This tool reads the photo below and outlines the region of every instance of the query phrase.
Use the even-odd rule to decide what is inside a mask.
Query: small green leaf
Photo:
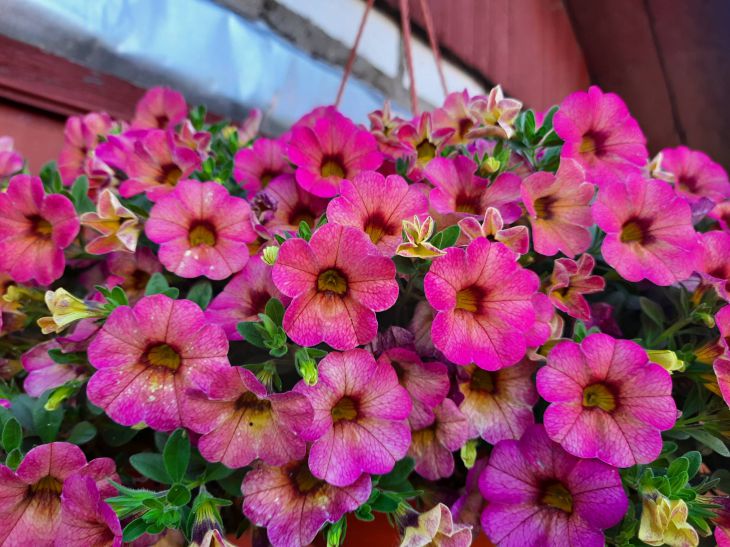
[[[414,458],[407,457],[397,461],[392,470],[387,474],[382,476],[378,481],[378,486],[383,489],[388,490],[393,489],[394,486],[402,484],[406,480],[407,480],[414,468],[415,464]]]
[[[41,398],[39,398],[33,411],[33,423],[35,431],[44,443],[49,443],[56,440],[65,411],[64,407],[60,407],[54,410],[49,411],[44,408],[49,396],[51,395],[51,391],[47,391]]]
[[[84,444],[92,440],[97,435],[97,430],[94,425],[87,421],[83,421],[76,424],[69,433],[68,442],[78,445]]]
[[[440,236],[440,238],[434,237],[433,244],[440,249],[444,249],[450,247],[454,245],[458,239],[460,235],[460,229],[458,225],[454,225],[448,227],[442,231],[435,236]]]
[[[360,520],[368,522],[373,521],[375,517],[372,513],[371,507],[366,503],[359,507],[355,512],[355,516]]]
[[[265,314],[273,321],[276,326],[281,327],[283,322],[283,318],[285,311],[284,307],[282,303],[279,299],[275,298],[268,299],[265,309]]]
[[[676,474],[686,472],[689,468],[689,460],[685,457],[680,457],[672,461],[667,470],[667,473],[670,477]]]
[[[702,462],[702,457],[700,452],[696,451],[690,451],[683,455],[688,461],[689,463],[687,471],[689,479],[692,479],[698,472]]]
[[[48,355],[55,363],[62,364],[86,364],[86,359],[83,353],[63,353],[61,349],[56,348],[48,350]]]
[[[645,297],[639,297],[639,302],[642,312],[648,317],[659,327],[662,328],[666,320],[665,315],[661,306],[652,300]]]
[[[23,458],[23,454],[19,448],[16,448],[9,452],[6,458],[5,465],[11,469],[16,470]]]
[[[263,337],[260,330],[260,322],[239,322],[237,325],[237,330],[244,339],[247,342],[259,348],[265,348]]]
[[[164,293],[168,288],[169,290],[169,285],[166,279],[162,273],[156,272],[149,279],[145,289],[145,295],[147,296]]]
[[[141,474],[146,477],[162,484],[172,484],[173,481],[165,467],[162,454],[152,453],[145,452],[132,455],[130,458],[131,465]]]
[[[536,125],[535,113],[532,110],[528,110],[524,112],[523,131],[523,135],[529,143],[535,135]]]
[[[190,445],[187,434],[184,429],[176,429],[169,438],[165,445],[163,452],[164,465],[171,478],[176,482],[181,481],[184,477],[187,470],[190,459]]]
[[[132,542],[147,532],[148,523],[141,518],[137,518],[125,526],[123,532],[123,541],[126,543]]]
[[[730,457],[730,452],[724,442],[707,431],[696,429],[698,430],[688,430],[686,431],[689,435],[717,453],[726,457]]]
[[[2,430],[2,441],[3,449],[7,452],[11,452],[12,450],[20,448],[23,437],[23,432],[20,423],[14,418],[10,418],[5,424]]]
[[[79,176],[74,182],[71,188],[70,192],[74,206],[79,214],[94,211],[96,207],[93,201],[88,196],[89,183],[87,176]]]
[[[688,475],[686,471],[682,471],[676,473],[669,476],[669,480],[671,491],[674,494],[684,489],[688,482]]]
[[[311,229],[309,225],[306,221],[301,221],[299,225],[298,234],[299,237],[304,239],[308,242],[311,238],[312,234]]]
[[[387,492],[383,492],[381,491],[375,500],[370,501],[372,509],[379,512],[390,513],[394,512],[399,507],[401,499],[398,495]]]
[[[177,507],[185,505],[190,501],[191,497],[191,493],[189,489],[185,486],[181,484],[174,484],[170,489],[167,494],[166,498],[169,503],[174,506]]]
[[[206,279],[195,284],[188,292],[186,298],[198,304],[201,309],[205,310],[210,302],[212,298],[213,291],[211,283]]]
[[[63,184],[60,175],[58,171],[56,161],[48,162],[41,168],[40,175],[44,187],[47,193],[60,193],[63,189]]]
[[[159,293],[174,299],[176,299],[179,295],[179,289],[175,287],[171,287]]]

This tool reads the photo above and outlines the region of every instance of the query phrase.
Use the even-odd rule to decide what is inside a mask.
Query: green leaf
[[[138,430],[127,427],[120,426],[114,423],[106,424],[101,430],[101,436],[104,441],[112,447],[117,447],[122,446],[127,443],[139,433]]]
[[[89,183],[87,176],[79,176],[74,182],[71,188],[70,192],[74,206],[79,214],[94,211],[96,207],[93,201],[88,196]]]
[[[44,443],[49,443],[56,440],[65,411],[64,407],[60,407],[52,411],[47,411],[44,406],[52,392],[48,391],[40,398],[39,398],[33,411],[33,420],[34,430]]]
[[[166,498],[169,503],[174,506],[177,507],[185,505],[190,501],[191,497],[191,493],[189,489],[185,486],[181,484],[174,484],[170,489],[167,494]]]
[[[276,298],[272,298],[268,300],[265,309],[265,314],[273,321],[276,326],[281,327],[283,322],[283,318],[285,311],[284,307],[281,301]]]
[[[237,325],[237,330],[244,339],[247,342],[259,348],[266,348],[260,329],[260,322],[239,322]]]
[[[163,484],[171,484],[174,482],[167,471],[161,454],[145,452],[132,455],[130,458],[130,462],[134,469],[144,476],[157,482]]]
[[[382,476],[378,481],[378,487],[386,490],[390,490],[407,480],[414,468],[415,464],[414,458],[407,457],[397,461],[392,470],[387,474]]]
[[[645,297],[639,297],[639,302],[642,312],[648,317],[659,327],[662,328],[666,320],[663,310],[660,305],[652,300]]]
[[[373,521],[375,517],[372,513],[371,507],[366,503],[359,507],[355,512],[355,516],[360,520],[368,522]]]
[[[311,238],[312,233],[309,224],[305,221],[301,221],[299,225],[298,234],[299,237],[309,241]]]
[[[210,482],[214,481],[221,480],[231,475],[235,471],[220,463],[215,463],[213,464],[209,464],[205,472],[205,481]]]
[[[145,295],[147,296],[164,293],[168,288],[169,290],[169,285],[166,279],[162,273],[156,272],[149,279],[145,289]]]
[[[668,476],[672,477],[671,476],[685,472],[687,472],[689,468],[689,460],[685,457],[680,457],[672,461],[667,471]]]
[[[440,249],[444,249],[450,247],[454,245],[458,239],[460,235],[460,229],[458,225],[454,225],[448,227],[442,231],[437,234],[434,238],[434,245]]]
[[[671,488],[669,480],[666,476],[660,476],[658,477],[654,477],[651,482],[654,487],[655,488],[664,495],[668,497],[671,495]]]
[[[190,445],[187,434],[184,429],[176,429],[169,438],[165,445],[163,452],[164,465],[171,478],[176,482],[181,481],[184,477],[187,470],[190,459]]]
[[[76,424],[69,433],[68,442],[78,445],[84,444],[92,440],[97,435],[97,430],[94,425],[87,421],[83,421]]]
[[[171,287],[159,293],[174,299],[176,299],[179,295],[179,289],[175,287]]]
[[[126,543],[132,542],[141,536],[146,533],[148,525],[142,518],[137,518],[125,526],[123,532],[123,541]]]
[[[688,461],[689,463],[687,471],[689,479],[692,479],[698,472],[702,462],[702,457],[700,452],[696,451],[690,451],[683,455]]]
[[[15,448],[7,455],[5,463],[6,466],[15,471],[23,459],[23,454],[19,448]]]
[[[195,284],[188,292],[186,298],[198,304],[201,309],[205,310],[212,299],[213,290],[210,281],[204,280]]]
[[[669,481],[672,494],[682,491],[687,484],[689,479],[686,471],[682,471],[674,474],[669,477]]]
[[[86,359],[83,353],[63,353],[61,349],[55,348],[48,351],[48,355],[55,363],[62,364],[86,364]]]
[[[41,169],[39,174],[47,193],[60,193],[63,189],[63,184],[60,175],[58,171],[56,161],[51,161],[53,162],[46,163]]]
[[[523,127],[523,134],[528,142],[532,140],[535,135],[536,125],[535,113],[531,110],[527,110],[523,115],[524,116]]]
[[[698,430],[687,430],[686,432],[692,437],[717,453],[726,457],[730,457],[730,452],[724,442],[707,431],[696,429]]]
[[[23,432],[20,423],[14,418],[10,418],[5,424],[2,430],[2,445],[4,450],[8,453],[15,449],[20,448],[23,437]]]
[[[400,496],[387,492],[383,492],[381,491],[375,499],[369,502],[373,510],[386,513],[392,513],[399,507],[401,500]]]

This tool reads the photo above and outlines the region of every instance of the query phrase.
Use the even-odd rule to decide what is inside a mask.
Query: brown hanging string
[[[419,111],[414,69],[411,46],[411,36],[409,6],[409,0],[400,0],[402,30],[404,47],[406,62],[410,80],[410,87],[411,109],[413,117],[418,116]]]
[[[444,95],[448,95],[448,89],[444,75],[442,66],[437,37],[434,29],[428,0],[420,0],[421,11],[422,10],[427,31],[437,70]]]
[[[357,51],[367,19],[375,0],[368,0],[366,7],[361,20],[355,40],[350,52],[344,71],[335,102],[335,106],[339,107],[345,87],[351,73],[356,57]]]

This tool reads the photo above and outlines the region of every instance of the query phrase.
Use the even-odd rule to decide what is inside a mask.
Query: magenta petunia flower
[[[428,480],[436,480],[451,476],[454,470],[454,464],[453,451],[458,450],[468,441],[469,424],[466,418],[451,399],[446,398],[437,406],[433,410],[436,419],[427,426],[413,429],[408,455],[414,459],[416,472]]]
[[[393,347],[383,352],[378,359],[378,363],[387,363],[395,370],[401,384],[408,392],[411,398],[412,410],[409,416],[409,422],[412,428],[420,428],[432,424],[435,418],[433,409],[441,403],[448,393],[450,384],[448,370],[444,364],[439,362],[423,362],[419,356],[412,350],[401,347]]]
[[[646,180],[638,175],[630,175],[624,183],[618,180],[604,181],[593,207],[593,216],[597,225],[607,233],[600,250],[604,258],[624,279],[634,282],[647,279],[657,285],[666,286],[688,278],[697,267],[700,253],[697,236],[691,222],[691,210],[686,201],[676,195],[671,186],[665,182],[657,180]]]
[[[186,101],[181,93],[173,89],[162,87],[154,87],[146,92],[137,104],[132,124],[133,128],[154,129],[171,129],[186,119],[188,111]]]
[[[371,491],[371,480],[367,474],[360,475],[351,485],[344,487],[337,487],[318,479],[312,475],[305,462],[293,462],[283,467],[273,467],[262,464],[255,464],[253,469],[245,475],[241,488],[244,499],[243,504],[243,513],[253,524],[266,528],[268,539],[274,547],[304,547],[310,544],[325,523],[338,521],[345,514],[356,509],[369,498]]]
[[[531,175],[522,182],[521,194],[532,228],[533,246],[536,252],[550,257],[560,252],[572,257],[588,249],[592,240],[592,236],[588,228],[593,224],[589,204],[596,192],[593,184],[585,182],[584,172],[576,161],[569,159],[563,159],[555,175],[548,172],[538,172]]]
[[[607,281],[601,276],[591,274],[595,265],[595,260],[590,254],[582,254],[577,262],[567,258],[556,259],[546,292],[551,302],[555,307],[573,317],[587,322],[591,317],[591,309],[584,295],[603,291]]]
[[[4,136],[0,138],[0,180],[11,176],[17,173],[23,169],[24,161],[23,157],[18,152],[14,151],[14,142],[12,138]]]
[[[457,371],[458,389],[464,397],[458,407],[469,421],[469,438],[480,436],[492,445],[503,439],[519,439],[527,428],[534,423],[533,408],[538,398],[532,378],[536,366],[526,359],[516,365],[494,372],[484,370],[472,365]]]
[[[730,305],[726,305],[718,310],[715,315],[715,319],[717,327],[720,332],[720,343],[723,348],[725,353],[730,357]]]
[[[536,274],[519,266],[516,262],[516,255],[504,245],[480,238],[471,242],[467,248],[448,248],[446,256],[435,259],[424,281],[425,294],[430,304],[437,312],[432,324],[431,335],[434,345],[453,363],[465,365],[473,363],[487,370],[496,370],[515,364],[525,355],[527,344],[524,332],[531,328],[535,320],[535,313],[531,300],[540,285]]]
[[[119,187],[120,196],[127,198],[143,193],[153,202],[171,192],[180,180],[184,180],[198,168],[201,162],[199,154],[188,148],[176,145],[173,133],[160,130],[137,130],[132,138],[125,135],[119,137],[109,136],[108,142],[98,147],[96,155],[109,164],[123,171],[128,177]]]
[[[306,454],[305,442],[299,436],[299,432],[310,426],[313,414],[311,406],[304,395],[292,392],[268,394],[266,388],[251,371],[240,367],[231,367],[217,372],[203,393],[197,394],[191,401],[186,427],[202,435],[198,443],[198,449],[205,459],[212,462],[220,462],[232,469],[243,468],[257,458],[270,465],[281,465],[303,458]]]
[[[314,476],[336,486],[346,486],[354,483],[362,473],[387,474],[396,462],[406,455],[411,439],[407,418],[411,410],[410,394],[399,384],[395,370],[385,362],[378,363],[367,350],[356,349],[342,353],[331,353],[319,363],[319,378],[316,385],[310,386],[301,381],[293,389],[308,398],[314,410],[314,418],[310,427],[301,434],[304,439],[312,442],[309,457],[309,466]]]
[[[21,361],[23,367],[28,373],[23,383],[24,391],[32,397],[39,397],[46,391],[60,386],[68,382],[84,376],[84,367],[72,364],[58,364],[47,354],[50,349],[61,349],[57,340],[53,339],[39,344],[22,354]]]
[[[288,149],[289,158],[296,166],[296,180],[301,187],[317,196],[328,197],[337,195],[342,180],[350,180],[359,173],[366,170],[376,170],[381,164],[384,158],[379,151],[375,139],[369,132],[358,127],[350,120],[334,110],[324,112],[317,118],[312,127],[297,125],[293,127]]]
[[[580,344],[570,341],[559,342],[549,353],[546,366],[539,371],[537,377],[537,389],[541,396],[550,403],[544,415],[545,430],[551,439],[561,444],[566,451],[578,457],[597,458],[617,468],[653,462],[662,450],[661,431],[673,428],[677,414],[676,406],[671,394],[672,384],[670,375],[663,367],[649,361],[646,353],[637,343],[627,340],[617,340],[605,334],[596,333],[588,336]]]
[[[60,194],[46,194],[40,178],[26,175],[17,175],[11,179],[7,190],[0,194],[0,245],[2,249],[0,256],[0,272],[7,272],[15,282],[23,283],[33,280],[42,285],[48,285],[63,275],[65,264],[64,249],[72,243],[78,234],[80,224],[72,202],[66,197]]]
[[[730,200],[726,200],[715,205],[715,206],[708,214],[709,217],[715,219],[723,230],[730,231]]]
[[[248,244],[257,238],[252,224],[250,207],[244,199],[231,196],[225,187],[215,182],[200,182],[193,180],[180,181],[174,190],[156,203],[151,210],[149,219],[145,224],[145,233],[154,242],[160,244],[158,258],[168,270],[182,277],[191,278],[203,276],[216,280],[223,279],[241,270],[249,259]]]
[[[470,157],[458,156],[454,158],[435,158],[425,168],[425,177],[436,187],[431,190],[429,197],[432,208],[440,214],[453,216],[456,220],[470,216],[482,217],[489,206],[498,209],[506,223],[512,223],[520,217],[522,212],[519,204],[520,196],[520,177],[512,173],[501,173],[493,182],[475,175],[476,164]]]
[[[326,224],[314,232],[310,242],[297,238],[288,239],[281,246],[273,272],[273,279],[279,291],[293,299],[284,316],[283,327],[293,341],[304,346],[314,346],[323,341],[335,349],[344,350],[369,342],[377,332],[376,312],[390,308],[396,301],[399,289],[395,277],[395,266],[391,260],[381,255],[365,233],[354,228],[331,224]]]
[[[446,145],[459,145],[466,144],[471,140],[472,135],[466,136],[478,124],[478,119],[476,113],[472,107],[470,98],[466,89],[462,91],[449,93],[445,99],[443,107],[435,109],[432,114],[433,124],[434,131],[445,129],[449,129],[450,137],[445,142]]]
[[[717,291],[718,295],[726,301],[730,301],[730,259],[730,233],[721,231],[710,231],[699,235],[702,247],[702,266],[700,269],[700,273],[704,281],[713,286]]]
[[[376,246],[387,256],[392,256],[399,244],[403,242],[402,233],[403,228],[402,221],[428,212],[428,198],[414,186],[409,186],[403,178],[397,175],[384,176],[374,171],[366,171],[354,177],[352,181],[343,181],[340,188],[340,196],[332,200],[327,207],[327,217],[330,222],[357,228],[365,232]]]
[[[264,313],[267,302],[272,298],[279,298],[286,306],[290,300],[281,294],[274,284],[272,278],[272,268],[263,262],[260,257],[255,256],[248,261],[241,272],[232,278],[220,293],[213,298],[205,312],[207,319],[223,328],[229,340],[244,340],[236,328],[239,322],[259,321],[258,313]]]
[[[662,150],[661,170],[669,176],[669,182],[673,182],[677,193],[692,203],[696,202],[703,198],[707,198],[713,202],[718,203],[730,198],[730,182],[727,174],[721,165],[713,161],[703,152],[692,150],[684,146]]]
[[[574,547],[602,547],[605,542],[603,531],[621,521],[628,507],[628,500],[623,488],[618,470],[596,460],[583,460],[573,457],[549,439],[541,425],[530,426],[519,441],[505,440],[498,443],[492,451],[488,464],[480,479],[480,488],[487,502],[482,518],[482,527],[491,541],[503,547],[536,547],[570,545]]]
[[[104,497],[113,496],[117,491],[107,480],[119,481],[113,460],[109,458],[99,458],[87,463],[86,457],[79,447],[65,442],[56,442],[38,446],[29,451],[15,472],[4,465],[0,466],[0,544],[10,547],[17,546],[52,546],[65,518],[62,512],[62,494],[66,481],[74,477],[90,478]]]
[[[570,95],[562,102],[553,120],[554,130],[564,142],[560,158],[571,158],[577,160],[585,170],[587,180],[601,186],[605,179],[637,171],[646,164],[648,157],[645,138],[637,122],[630,114],[623,100],[615,93],[605,93],[596,86],[591,86],[587,92],[577,92]]]
[[[208,322],[200,308],[193,301],[177,300],[159,294],[142,298],[134,307],[122,306],[115,309],[88,348],[89,361],[97,370],[89,381],[87,388],[88,399],[103,409],[115,421],[127,427],[143,422],[157,431],[170,431],[186,423],[189,396],[185,391],[191,387],[203,387],[221,370],[230,366],[227,358],[228,342],[222,329]]]
[[[279,234],[286,232],[296,233],[302,221],[314,229],[319,219],[326,209],[328,200],[314,195],[306,191],[299,186],[292,175],[283,175],[271,181],[267,187],[253,198],[251,204],[258,217],[267,229]]]
[[[250,192],[256,192],[264,188],[279,176],[294,173],[293,169],[287,160],[285,143],[280,140],[261,138],[256,140],[250,148],[244,148],[235,153],[233,177],[241,187]]]
[[[110,505],[105,502],[97,485],[93,479],[76,473],[70,477],[64,482],[61,498],[61,522],[57,536],[56,545],[70,547],[122,547],[122,528],[118,517]]]
[[[58,169],[64,184],[71,185],[79,175],[92,175],[93,154],[94,150],[111,131],[114,123],[109,114],[92,112],[83,116],[71,116],[66,122],[64,130],[64,144],[59,156]],[[90,186],[94,187],[99,185],[101,181],[96,181],[94,177],[90,177]]]

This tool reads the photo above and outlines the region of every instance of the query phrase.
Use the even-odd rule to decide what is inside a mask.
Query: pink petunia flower
[[[720,332],[720,344],[724,349],[724,353],[728,356],[730,356],[730,305],[726,305],[719,309],[715,315],[716,326]]]
[[[414,509],[407,510],[406,514],[397,518],[399,528],[402,538],[400,547],[423,547],[427,546],[438,547],[469,547],[472,542],[472,533],[469,526],[455,522],[450,510],[444,503],[439,503],[429,510],[419,514]]]
[[[0,466],[0,543],[9,547],[18,546],[52,546],[65,518],[62,512],[62,494],[66,481],[74,477],[89,477],[105,498],[114,495],[117,491],[107,480],[118,480],[113,460],[109,458],[99,458],[87,463],[86,457],[79,447],[65,442],[55,442],[38,446],[29,450],[15,472],[4,465]]]
[[[326,224],[314,232],[309,242],[299,238],[288,239],[281,246],[273,272],[274,283],[283,294],[293,299],[284,316],[283,328],[295,343],[305,346],[312,346],[324,342],[339,350],[350,349],[370,341],[377,332],[376,312],[390,308],[396,301],[399,289],[395,277],[395,266],[391,260],[381,255],[364,232],[351,227],[345,227],[334,224]]]
[[[120,196],[127,198],[143,193],[154,202],[172,191],[179,181],[185,179],[199,167],[201,162],[199,154],[188,148],[176,145],[173,133],[160,130],[138,130],[131,136],[110,136],[107,142],[97,148],[97,156],[110,165],[123,171],[128,177],[119,187]]]
[[[407,121],[397,116],[393,117],[391,113],[390,102],[386,100],[383,109],[374,111],[368,114],[368,118],[370,122],[370,132],[375,138],[378,143],[381,152],[390,158],[394,158],[402,155],[405,151],[397,136],[397,132]]]
[[[17,282],[21,283],[34,280],[43,285],[48,285],[63,275],[65,264],[64,249],[72,243],[79,231],[79,221],[73,205],[69,199],[60,194],[46,194],[40,178],[26,175],[17,175],[11,179],[7,190],[0,194],[0,245],[2,249],[0,256],[0,272],[6,272]]]
[[[238,322],[259,321],[258,313],[264,313],[267,302],[272,298],[277,298],[287,305],[290,300],[283,296],[273,283],[272,276],[272,268],[266,264],[257,256],[250,259],[239,274],[233,277],[220,293],[214,297],[205,311],[206,317],[211,323],[219,325],[226,333],[229,340],[244,340],[236,329]]]
[[[624,279],[634,282],[647,279],[657,285],[666,286],[688,278],[697,267],[700,250],[697,237],[691,222],[691,210],[686,201],[676,195],[671,186],[665,182],[657,180],[646,180],[638,175],[630,175],[625,182],[604,180],[593,208],[593,216],[596,224],[607,233],[600,250],[607,263],[616,269]]]
[[[328,197],[337,195],[342,180],[350,180],[359,173],[365,170],[376,170],[381,164],[384,158],[379,151],[374,137],[368,132],[358,127],[349,119],[334,110],[326,112],[316,120],[312,127],[296,125],[292,128],[292,133],[288,149],[289,158],[296,166],[296,180],[301,187],[317,196]]]
[[[24,165],[24,159],[18,152],[14,151],[14,142],[12,138],[4,136],[0,138],[0,180],[11,176],[22,170]]]
[[[313,414],[311,406],[305,396],[294,392],[268,394],[266,388],[251,371],[240,367],[232,367],[218,372],[204,391],[191,400],[191,410],[186,426],[197,433],[203,434],[198,443],[198,450],[207,461],[220,462],[232,469],[245,467],[257,458],[270,465],[281,465],[303,458],[306,454],[305,443],[298,434],[311,424]]]
[[[61,349],[57,340],[53,339],[39,344],[22,354],[21,363],[28,374],[23,383],[24,391],[32,397],[39,397],[46,391],[60,386],[68,382],[85,376],[84,366],[57,363],[47,354],[50,349]]]
[[[526,254],[529,250],[529,232],[526,226],[515,226],[504,229],[504,222],[501,214],[498,209],[491,207],[487,207],[482,224],[474,217],[469,216],[461,219],[458,223],[462,233],[472,240],[482,237],[486,238],[490,241],[494,241],[502,243],[519,255]]]
[[[66,122],[64,130],[64,144],[59,156],[58,167],[62,180],[67,185],[71,185],[79,175],[92,175],[91,168],[93,164],[94,150],[111,131],[114,123],[109,114],[92,112],[83,116],[71,116]],[[90,187],[100,186],[101,182],[90,176]]]
[[[503,547],[555,547],[567,544],[577,547],[602,547],[605,542],[603,531],[621,521],[628,507],[628,500],[623,488],[618,470],[596,460],[583,460],[573,457],[549,439],[541,425],[530,426],[519,441],[505,440],[498,443],[491,453],[488,465],[480,479],[480,488],[487,502],[482,518],[482,527],[491,541]]]
[[[726,231],[730,231],[730,200],[726,200],[715,205],[715,206],[708,214],[709,217],[715,219],[719,224],[722,229]]]
[[[533,246],[536,252],[548,256],[554,255],[561,251],[571,257],[588,249],[592,240],[592,236],[588,228],[593,224],[589,204],[596,192],[593,184],[585,182],[584,173],[578,163],[570,159],[563,159],[555,175],[548,172],[533,173],[522,182],[521,194],[532,228]]]
[[[61,522],[57,536],[56,545],[61,545],[69,547],[122,547],[122,528],[118,517],[110,505],[105,502],[97,485],[91,477],[75,474],[64,481],[61,497]]]
[[[164,130],[173,128],[187,117],[188,111],[186,101],[181,93],[173,89],[162,87],[154,87],[146,92],[137,104],[131,127],[147,129],[160,129]]]
[[[251,209],[245,200],[230,195],[224,186],[214,182],[200,182],[193,180],[180,181],[174,190],[155,204],[150,212],[149,220],[145,224],[145,233],[154,242],[160,244],[159,259],[168,270],[186,278],[204,276],[215,280],[224,279],[241,270],[249,259],[248,243],[257,239],[251,221]]]
[[[479,489],[479,480],[488,462],[488,458],[486,456],[477,460],[472,468],[467,471],[464,489],[461,494],[451,506],[451,511],[455,522],[471,526],[472,538],[475,541],[481,531],[481,514],[486,506],[486,502]]]
[[[672,384],[670,375],[663,367],[649,361],[646,353],[637,343],[627,340],[617,340],[605,334],[596,333],[588,336],[580,344],[570,341],[559,342],[548,355],[547,365],[537,373],[537,389],[541,396],[550,403],[544,415],[545,430],[551,439],[561,444],[566,451],[578,457],[595,458],[617,467],[626,467],[653,462],[662,450],[661,431],[669,429],[675,424],[677,410],[671,394]]]
[[[725,300],[730,302],[730,233],[721,231],[710,231],[699,235],[702,247],[702,266],[700,269],[700,273],[704,281],[713,286],[714,286],[719,296]]]
[[[487,97],[479,96],[472,99],[470,106],[478,122],[477,126],[466,134],[468,138],[498,137],[504,139],[510,139],[514,134],[514,123],[522,108],[522,103],[517,100],[504,97],[501,86],[497,85],[491,89]]]
[[[392,256],[402,240],[402,221],[428,212],[428,198],[416,188],[408,185],[404,179],[397,175],[384,176],[374,171],[366,171],[354,177],[352,181],[343,181],[340,188],[340,196],[332,200],[327,207],[327,217],[329,221],[346,226],[352,226],[365,232],[385,256]]]
[[[314,477],[304,462],[293,462],[283,467],[274,467],[258,464],[245,475],[241,489],[244,498],[243,505],[243,513],[254,525],[266,527],[268,539],[274,547],[304,547],[310,544],[325,523],[338,521],[345,514],[356,509],[369,498],[371,491],[371,480],[367,474],[360,475],[351,485],[344,487],[334,486]]]
[[[730,182],[727,174],[721,165],[713,161],[703,152],[692,150],[684,146],[661,150],[662,158],[661,165],[662,171],[669,175],[668,182],[673,182],[677,193],[692,203],[705,197],[715,203],[719,203],[730,198]]]
[[[454,158],[436,158],[429,163],[425,170],[425,176],[434,186],[429,195],[431,206],[437,213],[454,217],[454,223],[459,219],[470,216],[482,217],[489,206],[499,210],[505,222],[509,224],[521,216],[520,199],[520,177],[512,173],[502,173],[492,182],[475,175],[476,164],[470,157],[458,156]]]
[[[519,266],[515,261],[517,256],[501,243],[492,243],[482,238],[471,242],[467,248],[448,248],[446,256],[435,259],[424,281],[425,294],[430,304],[437,312],[432,324],[431,335],[434,345],[453,363],[465,365],[473,363],[487,370],[496,370],[515,364],[525,355],[527,344],[524,332],[531,328],[536,318],[531,299],[540,285],[536,274]]]
[[[546,292],[553,305],[560,310],[577,319],[588,321],[591,317],[591,308],[583,295],[601,292],[606,287],[606,280],[601,276],[592,274],[595,264],[595,260],[590,254],[582,254],[577,262],[567,258],[556,259]]]
[[[314,417],[311,426],[301,434],[304,439],[312,442],[309,457],[309,466],[314,476],[336,486],[352,485],[363,473],[384,474],[392,470],[395,463],[406,455],[411,439],[407,418],[411,410],[410,394],[399,384],[395,370],[386,363],[377,363],[370,353],[359,348],[342,353],[331,353],[319,363],[319,378],[316,385],[310,387],[301,380],[293,389],[308,398],[314,410]]]
[[[437,406],[433,410],[435,418],[432,423],[424,427],[414,428],[411,434],[411,443],[407,454],[415,460],[415,471],[424,478],[432,481],[451,476],[454,470],[454,464],[453,451],[458,450],[468,441],[468,421],[451,399],[446,398]]]
[[[716,378],[721,396],[727,405],[730,406],[730,359],[723,357],[719,357],[714,361],[713,368]]]
[[[251,205],[257,216],[267,229],[279,234],[286,232],[297,233],[301,222],[305,222],[313,230],[319,219],[326,209],[328,200],[314,195],[306,191],[299,186],[292,175],[283,175],[271,181],[267,187],[253,198]]]
[[[516,365],[494,372],[487,371],[471,365],[457,371],[458,389],[464,397],[458,407],[469,421],[469,438],[480,436],[492,445],[503,439],[519,439],[527,428],[534,423],[533,408],[538,398],[532,378],[536,366],[526,359]]]
[[[101,234],[87,243],[85,249],[89,254],[104,254],[116,251],[134,252],[136,250],[137,242],[141,228],[138,217],[130,210],[122,205],[116,195],[109,189],[104,189],[99,195],[97,202],[97,211],[84,213],[80,216],[81,225],[91,228]]]
[[[141,422],[158,431],[170,431],[186,423],[190,396],[185,391],[191,387],[204,388],[221,370],[228,367],[228,342],[222,329],[207,322],[201,309],[193,301],[177,300],[159,294],[142,298],[134,307],[122,306],[115,309],[88,348],[89,361],[97,370],[90,379],[87,388],[88,399],[103,409],[111,419],[125,426],[131,426]]]
[[[562,102],[553,120],[554,130],[564,142],[560,158],[572,158],[579,162],[585,171],[587,180],[601,186],[606,178],[611,179],[615,176],[635,172],[646,164],[648,157],[645,138],[637,122],[630,114],[623,100],[615,93],[605,93],[596,86],[591,86],[587,92],[577,92],[570,95]]]
[[[447,367],[441,362],[423,362],[416,352],[402,347],[393,347],[383,352],[378,359],[378,362],[388,364],[395,370],[401,384],[408,392],[411,398],[412,410],[409,416],[409,422],[412,428],[420,428],[432,424],[435,419],[434,408],[442,402],[448,393],[450,384]]]
[[[433,126],[434,130],[449,129],[451,134],[449,138],[445,141],[446,145],[455,145],[467,144],[471,138],[468,134],[478,124],[478,118],[471,105],[471,100],[466,89],[461,92],[453,92],[448,94],[444,102],[443,107],[435,109],[432,114]]]
[[[402,124],[396,131],[396,136],[405,152],[402,157],[408,160],[409,166],[407,176],[414,181],[420,181],[423,177],[423,170],[441,151],[445,146],[446,141],[451,137],[454,130],[450,128],[432,129],[432,114],[424,111],[416,120]]]
[[[287,160],[285,144],[279,140],[260,138],[255,141],[252,147],[239,150],[235,155],[233,177],[241,187],[250,192],[256,192],[268,186],[268,184],[280,176],[294,173],[293,169]]]

